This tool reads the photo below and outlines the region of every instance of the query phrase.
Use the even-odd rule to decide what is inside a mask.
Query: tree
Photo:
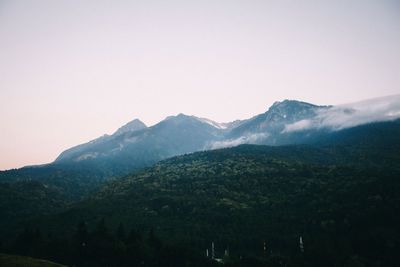
[[[125,229],[122,223],[120,223],[117,229],[117,231],[116,236],[119,241],[124,241],[126,240],[126,236]]]
[[[77,231],[76,236],[77,234],[77,239],[79,243],[80,246],[85,247],[87,244],[88,237],[88,233],[86,225],[87,224],[83,221],[79,223],[77,227]]]

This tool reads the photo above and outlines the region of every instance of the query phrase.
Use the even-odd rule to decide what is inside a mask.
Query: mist
[[[287,133],[306,130],[326,128],[332,130],[340,130],[364,124],[376,122],[389,121],[400,118],[400,95],[393,95],[384,97],[373,99],[347,104],[340,105],[318,110],[316,116],[310,119],[301,120],[291,124],[286,125],[282,133]]]

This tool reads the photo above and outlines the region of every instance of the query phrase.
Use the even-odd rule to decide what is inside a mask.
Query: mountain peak
[[[179,114],[166,117],[164,120],[165,121],[170,121],[168,120],[176,121],[180,121],[189,119],[193,119],[194,116],[187,115],[182,113],[179,113]]]
[[[118,135],[123,134],[127,132],[132,132],[141,130],[147,128],[147,127],[143,122],[138,119],[134,119],[118,129],[113,135]]]
[[[187,115],[183,113],[179,113],[176,117],[179,118],[187,118],[192,117],[194,116]]]
[[[296,100],[292,100],[286,99],[282,101],[276,101],[270,108],[270,109],[277,108],[296,107],[315,107],[317,106],[309,103]]]
[[[295,100],[291,100],[285,99],[285,100],[280,102],[278,101],[273,104],[268,110],[265,114],[276,115],[278,114],[282,116],[281,117],[285,118],[289,117],[298,118],[296,114],[301,114],[306,115],[304,114],[312,115],[314,110],[320,106],[318,106],[305,102]]]

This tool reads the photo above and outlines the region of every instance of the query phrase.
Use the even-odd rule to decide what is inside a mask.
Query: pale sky
[[[400,93],[400,1],[392,0],[291,1],[245,0],[160,1],[40,0],[0,0],[0,169],[4,169],[51,162],[65,149],[115,131],[118,127],[135,118],[139,118],[148,125],[153,125],[168,116],[180,113],[205,117],[221,122],[247,118],[266,111],[275,100],[296,99],[318,104],[338,104]]]

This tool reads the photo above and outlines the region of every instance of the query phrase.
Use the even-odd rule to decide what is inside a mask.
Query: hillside
[[[45,185],[36,181],[19,181],[21,182],[9,183],[0,183],[0,237],[8,234],[10,230],[15,231],[21,231],[25,222],[36,217],[55,213],[60,211],[67,207],[67,201],[65,195],[57,189],[57,188]]]
[[[380,261],[391,267],[398,259],[395,252],[400,247],[399,239],[400,207],[400,175],[398,137],[393,139],[377,139],[365,148],[360,144],[317,147],[311,146],[296,146],[274,147],[245,145],[234,148],[203,152],[180,156],[163,161],[137,174],[124,177],[108,184],[99,192],[70,210],[43,223],[49,223],[49,229],[70,232],[80,221],[85,221],[89,227],[105,217],[109,227],[116,228],[120,223],[143,232],[154,229],[161,239],[170,244],[185,244],[201,253],[214,241],[220,256],[228,246],[232,256],[245,255],[262,258],[262,244],[267,241],[269,258],[279,255],[290,266],[305,264],[312,266],[332,266],[343,263],[377,265]],[[298,242],[300,235],[303,239],[306,253],[300,254]],[[387,150],[390,146],[395,149]]]

